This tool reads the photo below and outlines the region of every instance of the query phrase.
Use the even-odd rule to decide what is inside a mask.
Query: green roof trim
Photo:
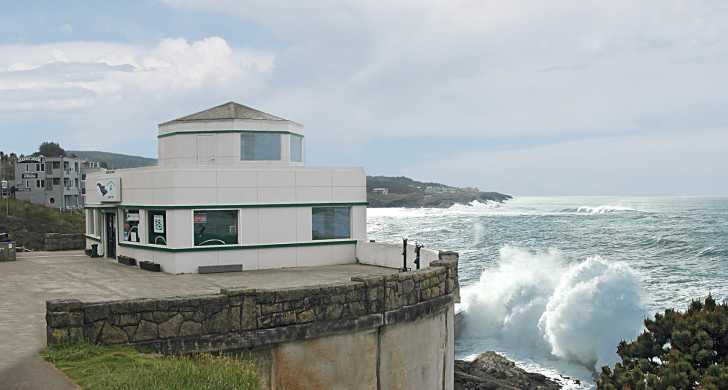
[[[124,247],[136,248],[148,250],[154,250],[168,252],[186,252],[205,251],[228,250],[264,249],[271,248],[303,247],[312,246],[341,245],[355,245],[358,240],[349,239],[345,240],[333,240],[313,241],[289,243],[265,244],[239,245],[228,245],[206,246],[175,248],[154,245],[123,242],[119,242],[118,245]]]
[[[290,131],[261,130],[227,130],[221,129],[223,130],[202,130],[180,131],[174,131],[158,135],[158,138],[162,138],[174,135],[181,134],[201,134],[224,133],[237,133],[250,132],[265,133],[286,134],[297,135],[303,137],[305,136],[302,134]]]
[[[256,204],[223,204],[217,205],[213,204],[199,205],[149,205],[127,204],[118,204],[113,206],[101,205],[85,205],[86,209],[121,208],[128,209],[203,209],[232,209],[255,208],[276,208],[299,207],[335,207],[358,206],[367,206],[369,202],[341,202],[337,203],[331,202],[329,203],[278,203]]]

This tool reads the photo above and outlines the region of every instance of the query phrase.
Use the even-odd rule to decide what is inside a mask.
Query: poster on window
[[[153,232],[159,234],[163,234],[165,233],[164,224],[164,217],[163,215],[155,214],[153,217]]]

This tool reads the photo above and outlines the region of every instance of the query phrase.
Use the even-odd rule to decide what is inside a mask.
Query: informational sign
[[[153,215],[153,232],[159,234],[164,234],[165,232],[164,216],[162,215],[157,214]]]
[[[96,192],[99,197],[101,202],[109,203],[110,202],[121,202],[121,179],[117,177],[113,177],[111,178],[103,178],[96,181],[95,188]]]
[[[127,213],[126,216],[126,221],[129,222],[137,222],[140,220],[139,213]]]
[[[8,189],[8,182],[7,180],[3,180],[1,181],[0,182],[0,188],[4,190]]]

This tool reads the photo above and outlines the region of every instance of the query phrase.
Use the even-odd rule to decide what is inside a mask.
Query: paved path
[[[78,251],[65,252],[37,252],[30,254],[19,254],[17,262],[0,262],[0,389],[75,389],[74,385],[38,357],[38,351],[45,347],[45,301],[49,299],[76,298],[86,301],[97,301],[146,297],[161,297],[220,292],[220,288],[231,287],[273,288],[316,285],[326,283],[349,281],[353,275],[389,274],[397,271],[392,269],[354,264],[332,266],[253,271],[237,273],[199,275],[200,274],[173,275],[143,271],[137,268],[121,265],[106,259],[90,259]]]

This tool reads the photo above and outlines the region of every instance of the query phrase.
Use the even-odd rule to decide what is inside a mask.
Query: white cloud
[[[534,0],[514,1],[442,1],[432,0],[388,2],[385,6],[381,1],[240,1],[166,0],[170,5],[238,15],[242,20],[255,22],[288,44],[278,56],[277,69],[296,81],[267,92],[267,99],[297,120],[326,129],[336,129],[343,139],[350,136],[368,137],[395,133],[402,135],[432,135],[446,133],[453,135],[526,136],[549,134],[607,133],[616,131],[687,127],[693,119],[703,126],[723,113],[718,108],[728,104],[728,96],[715,85],[728,85],[728,74],[724,71],[728,58],[727,24],[728,8],[722,2],[708,1],[651,0],[647,1],[618,0],[606,2],[574,0],[547,2]]]
[[[165,39],[153,46],[145,46],[96,42],[77,42],[35,45],[0,45],[0,51],[4,54],[0,59],[0,110],[6,111],[60,109],[73,109],[126,100],[128,104],[153,98],[175,97],[197,89],[215,88],[229,84],[244,85],[254,90],[260,87],[262,81],[273,68],[273,54],[231,48],[223,38],[211,37],[189,43],[184,39]]]

